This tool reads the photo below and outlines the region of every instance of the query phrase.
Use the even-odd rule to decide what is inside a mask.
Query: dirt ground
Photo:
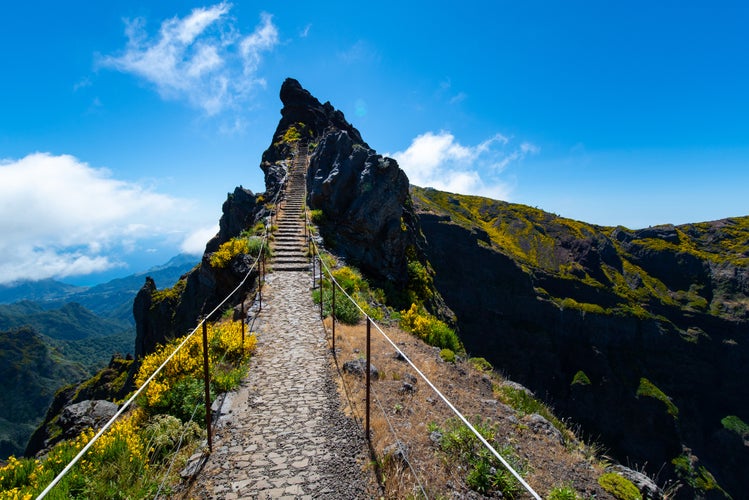
[[[430,427],[441,426],[455,414],[407,362],[396,355],[396,350],[373,325],[371,329],[371,359],[380,376],[372,380],[370,416],[372,464],[380,475],[384,498],[431,498],[489,498],[469,489],[465,481],[468,470],[458,464],[449,462],[447,456],[430,437]],[[505,380],[495,372],[482,372],[464,358],[451,363],[442,360],[439,349],[427,345],[412,335],[394,327],[384,327],[384,331],[397,346],[471,423],[477,418],[497,424],[499,441],[514,448],[518,457],[525,462],[527,471],[524,479],[544,499],[554,487],[565,486],[573,487],[581,498],[613,498],[598,485],[597,479],[603,472],[601,462],[586,445],[576,440],[571,432],[566,433],[567,438],[563,444],[559,434],[543,426],[533,425],[537,417],[521,414],[499,401],[496,390]],[[334,368],[339,372],[339,390],[346,406],[364,427],[366,392],[364,377],[344,371],[344,362],[365,358],[366,349],[366,326],[363,322],[356,326],[336,324]],[[332,349],[332,321],[327,317],[325,323],[329,344]],[[533,498],[529,493],[522,489],[516,498]],[[405,453],[397,453],[399,441]]]

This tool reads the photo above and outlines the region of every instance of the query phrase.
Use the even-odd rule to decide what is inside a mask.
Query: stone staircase
[[[278,229],[274,234],[272,267],[273,271],[308,271],[310,266],[307,252],[307,243],[305,234],[304,217],[306,189],[306,176],[308,156],[308,145],[298,144],[296,149],[285,192],[285,197],[278,214],[277,223]]]

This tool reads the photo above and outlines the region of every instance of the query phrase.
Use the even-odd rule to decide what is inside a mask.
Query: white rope
[[[340,286],[333,276],[332,273],[321,257],[317,247],[315,244],[315,251],[319,258],[321,264],[327,272],[331,280],[341,291],[375,327],[380,333],[429,386],[445,403],[455,414],[476,436],[481,442],[521,484],[536,500],[543,500],[533,489],[522,477],[496,450],[475,428],[466,418],[447,398],[421,371],[396,344],[344,289]]]
[[[210,317],[220,309],[246,282],[257,265],[264,252],[268,236],[268,229],[266,225],[264,236],[261,241],[260,252],[251,267],[237,287],[230,293],[207,315],[202,319],[194,329],[190,332],[167,358],[141,386],[122,406],[115,414],[94,436],[53,480],[35,499],[40,500],[46,496],[85,454],[89,449],[113,424],[162,370],[166,365],[183,347],[205,322],[208,317]],[[275,195],[274,206],[274,211],[281,189]],[[286,182],[286,175],[281,185]]]

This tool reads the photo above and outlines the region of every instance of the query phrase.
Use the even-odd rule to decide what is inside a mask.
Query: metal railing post
[[[365,436],[368,442],[370,440],[370,387],[371,351],[370,347],[371,341],[371,320],[367,315],[366,326],[366,402],[365,425]]]
[[[242,341],[241,346],[241,350],[242,356],[244,355],[245,333],[245,317],[244,300],[242,300],[241,305],[241,339]]]
[[[319,276],[320,296],[321,300],[320,301],[320,316],[321,320],[324,319],[323,306],[324,299],[323,288],[323,278],[322,261],[320,256],[320,260],[319,265],[318,264],[319,270]]]
[[[336,310],[336,285],[335,281],[331,280],[332,294],[332,307],[331,311],[332,327],[332,345],[333,355],[336,356],[336,348],[335,344],[336,340],[335,338]]]
[[[207,317],[203,323],[203,331],[202,329],[203,343],[204,380],[205,388],[205,417],[207,433],[207,439],[209,451],[212,454],[212,440],[211,411],[210,388],[209,360],[208,351],[207,324]]]
[[[259,305],[259,311],[262,311],[262,290],[264,274],[265,269],[264,268],[265,258],[265,254],[263,253],[262,257],[259,263],[259,270],[260,268],[258,285]]]
[[[312,256],[312,289],[315,290],[316,288],[316,271],[315,264],[316,266],[316,261],[314,256]]]

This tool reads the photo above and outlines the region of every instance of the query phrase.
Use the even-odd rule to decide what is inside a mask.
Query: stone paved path
[[[343,499],[368,498],[369,473],[364,470],[367,458],[361,429],[354,421],[342,414],[329,360],[325,334],[310,295],[311,274],[302,272],[278,272],[267,276],[263,308],[259,318],[257,351],[251,362],[250,373],[241,388],[224,400],[214,442],[214,450],[187,497],[232,499],[249,498],[338,498]]]

